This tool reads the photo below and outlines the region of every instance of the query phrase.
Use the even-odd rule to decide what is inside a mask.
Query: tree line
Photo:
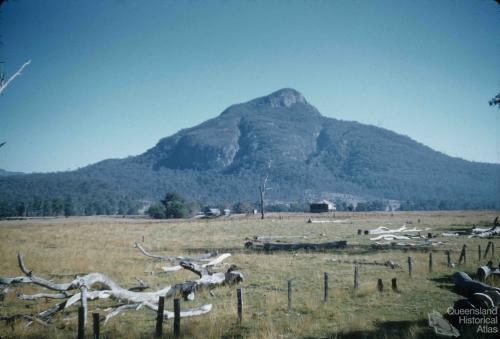
[[[0,217],[33,217],[80,216],[103,215],[130,215],[137,214],[142,204],[131,199],[125,198],[117,200],[111,199],[79,200],[75,199],[70,196],[65,196],[46,199],[35,197],[31,199],[17,200],[12,200],[0,199]]]

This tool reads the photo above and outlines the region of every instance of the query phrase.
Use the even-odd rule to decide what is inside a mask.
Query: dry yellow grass
[[[331,219],[333,215],[285,214],[270,214],[263,222],[256,217],[234,217],[225,219],[160,221],[136,219],[82,217],[38,220],[0,221],[0,276],[19,276],[15,254],[20,251],[24,254],[26,265],[39,275],[47,277],[53,273],[103,272],[125,287],[134,286],[136,277],[147,282],[154,289],[178,282],[196,278],[191,272],[180,271],[171,274],[152,275],[144,272],[157,271],[165,264],[144,256],[132,245],[144,237],[144,247],[153,252],[168,255],[181,255],[215,249],[234,253],[227,262],[236,264],[247,278],[241,285],[244,289],[244,319],[241,325],[236,324],[236,286],[227,286],[214,290],[215,297],[206,292],[199,292],[194,302],[182,302],[183,309],[211,302],[215,307],[207,316],[181,320],[181,330],[185,338],[247,337],[252,338],[342,337],[371,337],[390,338],[432,336],[426,325],[427,313],[433,310],[444,312],[459,296],[445,288],[437,279],[445,278],[458,269],[471,273],[478,269],[477,245],[481,244],[484,252],[488,239],[441,238],[447,245],[435,247],[433,274],[428,273],[428,253],[421,252],[344,250],[325,252],[285,252],[266,254],[245,250],[243,246],[246,237],[257,235],[308,235],[307,241],[318,242],[345,239],[351,244],[366,245],[370,243],[369,236],[357,236],[356,231],[382,226],[396,228],[407,222],[420,228],[431,227],[433,232],[490,223],[499,212],[485,212],[369,213],[364,214],[336,213],[336,219],[351,219],[349,223],[307,224],[307,218]],[[76,306],[55,318],[56,327],[44,328],[36,324],[27,328],[21,320],[13,325],[0,324],[0,337],[74,337],[76,333]],[[113,338],[151,337],[154,333],[155,314],[146,310],[129,312],[114,318],[102,329],[104,337]],[[50,307],[55,301],[22,302],[11,292],[0,306],[0,314],[34,313]],[[394,270],[382,266],[360,265],[360,291],[353,292],[353,265],[341,261],[357,259],[384,261],[392,260],[402,266]],[[455,269],[447,269],[444,249],[452,249],[455,263],[464,242],[468,245],[467,264]],[[293,278],[293,312],[287,313],[287,280]],[[330,274],[330,296],[328,302],[323,302],[323,271]],[[90,310],[97,308],[104,314],[103,308],[118,304],[112,301],[90,302]],[[397,276],[401,293],[390,292],[390,279]],[[413,277],[409,279],[406,264],[408,255],[414,259]],[[383,279],[386,288],[382,294],[376,291],[377,278]],[[32,293],[42,288],[26,286],[15,291]],[[168,338],[172,324],[166,322],[165,331]],[[496,242],[496,254],[500,251],[500,242]],[[172,309],[170,299],[165,306]]]

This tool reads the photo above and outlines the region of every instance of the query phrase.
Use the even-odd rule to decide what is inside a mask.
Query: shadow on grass
[[[367,338],[382,338],[386,339],[407,338],[420,339],[437,338],[432,329],[428,327],[427,319],[423,320],[411,321],[393,321],[375,322],[375,329],[371,330],[345,332],[333,333],[327,336],[318,337],[310,336],[304,337],[308,339],[319,338],[357,339],[360,338],[362,339]]]
[[[306,339],[321,338],[344,339],[373,339],[371,338],[379,339],[397,339],[402,338],[419,339],[440,338],[444,338],[443,336],[439,336],[435,333],[433,328],[429,327],[427,319],[420,319],[422,320],[410,321],[395,321],[375,322],[375,329],[366,331],[355,331],[349,332],[333,333],[327,336],[321,336],[317,337],[313,336],[307,336]],[[463,332],[460,337],[461,338],[488,339],[495,338],[495,334],[482,334],[475,331]]]
[[[443,289],[445,289],[452,292],[456,292],[454,290],[454,284],[451,275],[443,275],[443,276],[431,278],[429,278],[429,280],[434,282],[437,283],[437,287]]]

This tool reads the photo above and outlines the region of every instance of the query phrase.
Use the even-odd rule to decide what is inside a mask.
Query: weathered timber
[[[283,251],[306,250],[314,250],[318,251],[321,250],[334,249],[345,248],[347,245],[347,241],[337,241],[321,243],[264,243],[258,243],[250,241],[245,243],[245,248],[254,250],[273,251]]]
[[[34,274],[32,270],[28,270],[25,265],[21,254],[18,252],[18,263],[21,270],[27,276],[12,278],[0,278],[1,284],[6,286],[29,283],[41,286],[60,292],[56,294],[41,293],[32,295],[19,295],[18,298],[25,300],[34,300],[42,298],[48,298],[67,299],[38,314],[37,317],[47,318],[81,301],[83,312],[83,326],[85,322],[85,316],[87,305],[87,300],[104,299],[108,298],[125,301],[129,303],[118,307],[106,316],[105,324],[112,317],[128,310],[144,307],[157,311],[156,303],[159,296],[172,297],[180,294],[187,299],[194,299],[194,292],[198,289],[207,287],[212,288],[220,285],[239,282],[243,280],[243,275],[232,266],[225,272],[212,273],[207,269],[215,265],[221,264],[224,259],[230,256],[230,253],[223,254],[208,263],[201,265],[191,262],[181,262],[182,267],[197,274],[201,278],[194,281],[188,281],[164,288],[154,292],[138,292],[125,289],[102,273],[90,273],[66,283],[57,283]],[[181,312],[181,317],[205,314],[211,310],[212,305],[205,305],[200,307]],[[173,317],[173,312],[163,311],[164,317]],[[72,294],[68,291],[79,289],[80,291]],[[140,289],[146,287],[141,281]],[[101,290],[93,290],[97,287]]]
[[[377,284],[377,288],[379,292],[383,292],[384,284],[383,286],[383,281],[382,279],[378,279]]]
[[[151,253],[145,250],[140,244],[136,242],[135,247],[139,249],[145,256],[153,258],[159,260],[172,261],[170,262],[181,261],[193,261],[208,260],[214,257],[219,253],[215,252],[210,252],[196,256],[164,256],[156,254]]]
[[[397,278],[392,278],[391,282],[392,288],[393,291],[395,292],[399,292],[399,291],[397,283]]]

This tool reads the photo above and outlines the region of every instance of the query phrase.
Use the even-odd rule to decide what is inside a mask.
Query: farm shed
[[[322,200],[322,201],[310,203],[310,212],[312,213],[316,213],[331,212],[336,210],[336,206],[335,203],[326,200]]]

